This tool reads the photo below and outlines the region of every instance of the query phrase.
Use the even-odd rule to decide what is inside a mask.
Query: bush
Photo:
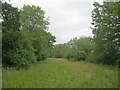
[[[86,56],[87,53],[84,51],[78,51],[75,56],[75,57],[77,61],[84,60],[85,62],[86,59],[87,54]]]
[[[29,38],[27,34],[26,36],[27,33],[24,31],[19,31],[13,32],[15,31],[11,30],[7,33],[4,33],[2,37],[2,43],[3,51],[2,49],[3,65],[5,67],[10,67],[19,69],[20,68],[24,68],[28,67],[29,63],[34,63],[36,59],[35,54],[34,56],[34,51],[32,47],[32,45],[29,39],[27,38]]]

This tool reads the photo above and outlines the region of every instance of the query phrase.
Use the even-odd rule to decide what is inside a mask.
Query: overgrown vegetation
[[[2,63],[3,67],[9,67],[18,69],[23,68],[27,68],[31,62],[32,63],[33,63],[37,61],[44,60],[49,56],[52,48],[55,41],[55,37],[50,34],[50,33],[46,31],[48,29],[48,25],[49,25],[48,19],[45,19],[45,11],[44,11],[39,7],[26,5],[20,10],[18,10],[18,8],[13,7],[9,4],[5,2],[2,2],[2,15],[3,19],[2,24],[2,32],[3,30],[2,38],[2,49],[3,47],[2,54]]]
[[[37,62],[39,63],[33,64],[32,64],[30,68],[27,71],[23,70],[18,71],[12,70],[3,70],[3,88],[118,88],[118,72],[117,68],[113,67],[106,66],[102,65],[99,65],[91,63],[86,63],[82,61],[78,62],[77,61],[73,61],[62,59],[48,59],[48,60]]]
[[[119,5],[118,2],[104,2],[103,5],[100,5],[100,4],[96,2],[93,4],[95,8],[92,12],[92,22],[93,20],[92,24],[94,25],[94,28],[92,28],[94,36],[93,39],[93,51],[90,55],[88,59],[90,61],[97,63],[99,63],[111,65],[117,65],[118,63],[119,60],[120,62],[120,56],[119,58],[120,52],[120,32],[119,27],[118,29],[120,19],[118,13],[119,8],[118,10]]]
[[[53,50],[52,53],[53,51],[52,55],[53,53],[53,57],[60,58],[65,58],[74,60],[78,61],[82,60],[86,60],[87,56],[88,58],[89,51],[90,53],[92,49],[91,44],[92,46],[91,39],[90,37],[81,37],[78,39],[79,38],[75,38],[69,41],[68,43],[56,45]]]

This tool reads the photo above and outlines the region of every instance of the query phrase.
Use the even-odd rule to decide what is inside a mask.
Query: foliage
[[[2,63],[4,67],[16,67],[18,70],[20,67],[24,67],[28,66],[28,62],[29,62],[28,60],[33,58],[35,57],[30,57],[26,55],[28,52],[32,53],[31,49],[30,51],[31,47],[26,47],[30,45],[24,46],[27,44],[29,44],[28,40],[25,39],[27,39],[26,36],[19,31],[19,13],[18,9],[13,7],[9,4],[8,5],[5,1],[5,3],[2,3],[3,8],[2,9],[2,15],[3,19],[2,24],[3,24],[2,31],[3,31],[2,38],[2,59],[3,57]],[[31,56],[33,56],[32,54]]]
[[[34,51],[37,57],[37,59],[38,61],[46,59],[48,57],[50,57],[51,50],[53,46],[53,42],[55,42],[55,37],[53,36],[49,33],[45,31],[37,29],[35,32],[33,32],[31,36],[32,36],[33,48],[34,46],[35,51]]]
[[[120,35],[118,27],[118,20],[119,22],[118,15],[118,3],[116,2],[104,2],[103,5],[100,5],[100,4],[96,2],[93,4],[95,8],[92,12],[92,22],[93,20],[92,24],[94,25],[94,28],[92,28],[94,36],[93,41],[93,52],[91,52],[90,57],[89,55],[88,61],[97,62],[95,63],[110,64],[115,65],[117,64],[117,60],[120,59],[119,56],[120,53],[119,52],[120,45],[119,38]]]
[[[49,32],[45,31],[48,27],[49,23],[48,24],[48,19],[46,20],[44,20],[44,16],[45,12],[38,7],[32,6],[24,6],[22,10],[19,11],[17,8],[13,7],[5,2],[2,2],[3,7],[2,10],[2,15],[3,19],[2,24],[3,22],[2,46],[3,50],[2,51],[3,62],[3,67],[10,67],[18,69],[23,68],[27,68],[30,64],[40,60],[43,60],[47,58],[50,54],[49,54],[53,46],[53,42],[55,42],[55,37],[50,34]]]
[[[19,13],[18,8],[13,7],[9,4],[5,2],[6,3],[2,3],[2,17],[4,21],[2,23],[2,31],[3,33],[8,31],[12,29],[15,30],[13,31],[19,30],[20,22],[19,24],[19,20],[20,14],[19,16],[20,11]]]
[[[89,37],[80,37],[79,39],[77,38],[72,39],[67,43],[63,44],[59,44],[54,47],[54,51],[53,51],[55,55],[54,57],[59,58],[64,58],[78,60],[76,61],[85,60],[86,59],[89,53],[90,51],[91,53],[91,38]]]
[[[46,30],[47,29],[49,24],[48,20],[49,19],[45,20],[45,15],[44,17],[45,11],[43,10],[39,7],[34,6],[34,5],[31,6],[27,5],[23,5],[25,6],[21,9],[20,18],[21,28],[23,28],[27,30],[28,32],[32,32],[36,30],[36,28],[43,29],[41,30]]]
[[[42,11],[40,7],[37,7],[33,5],[31,6],[27,5],[27,6],[25,5],[21,11],[20,17],[21,29],[23,29],[27,31],[30,35],[30,38],[33,43],[33,46],[35,51],[34,51],[38,61],[46,59],[50,54],[50,52],[53,46],[53,44],[55,41],[55,37],[50,34],[50,33],[45,31],[47,28],[48,30],[48,24],[49,26],[48,18],[46,21],[44,17],[45,12],[43,10]]]
[[[76,58],[76,60],[80,61],[81,60],[85,60],[87,55],[86,56],[86,52],[84,51],[78,51],[75,56]]]
[[[30,63],[36,62],[34,61],[36,60],[34,55],[32,46],[30,41],[27,37],[26,33],[22,32],[24,31],[19,31],[13,32],[15,31],[11,30],[7,33],[4,33],[2,36],[2,38],[3,42],[2,43],[3,47],[2,45],[3,51],[2,49],[3,56],[3,60],[2,62],[4,67],[16,67],[18,69],[22,68],[26,68],[29,64]]]
[[[79,60],[78,61],[82,60],[86,60],[86,59],[88,55],[90,51],[91,53],[92,48],[91,47],[92,41],[91,43],[91,38],[89,37],[80,37],[79,39],[75,38],[71,40],[68,42],[68,46],[72,48],[74,52],[74,56],[75,60]]]

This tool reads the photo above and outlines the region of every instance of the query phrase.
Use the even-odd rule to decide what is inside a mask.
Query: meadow
[[[95,64],[82,61],[72,61],[60,58],[56,59],[57,58],[47,58],[49,59],[42,61],[37,62],[39,63],[32,64],[28,70],[18,70],[20,71],[12,70],[7,70],[3,69],[2,74],[2,80],[3,88],[117,88],[118,86],[118,71],[116,67],[112,67],[108,66]]]

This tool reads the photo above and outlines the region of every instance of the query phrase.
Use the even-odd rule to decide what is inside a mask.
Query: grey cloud
[[[57,40],[56,44],[60,43],[64,43],[67,42],[74,37],[86,36],[92,36],[92,30],[88,27],[92,26],[90,24],[92,19],[91,18],[91,12],[93,8],[92,3],[95,1],[93,0],[11,0],[13,6],[18,6],[20,8],[25,4],[31,5],[34,4],[34,5],[42,7],[43,11],[44,9],[46,13],[46,17],[49,16],[50,18],[50,25],[49,32],[56,36],[56,40]],[[103,0],[94,0],[100,2]]]

